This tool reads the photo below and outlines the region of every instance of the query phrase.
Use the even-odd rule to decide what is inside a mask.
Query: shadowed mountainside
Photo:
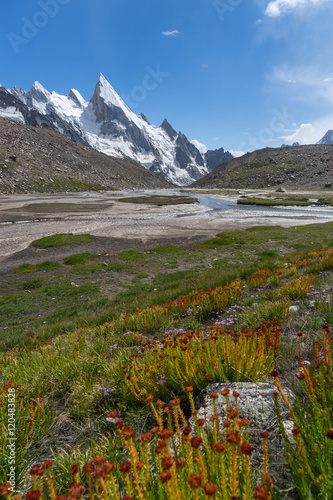
[[[95,190],[99,189],[164,188],[172,187],[170,183],[150,172],[138,163],[133,161],[110,157],[82,146],[53,130],[47,128],[31,126],[0,117],[0,193],[53,192]]]

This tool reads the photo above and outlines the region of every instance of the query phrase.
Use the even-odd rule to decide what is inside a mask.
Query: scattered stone
[[[325,184],[325,188],[331,188],[332,187],[332,183],[330,182],[326,183]]]
[[[281,193],[285,193],[287,192],[285,188],[281,187],[280,187],[274,192]]]
[[[9,156],[9,158],[10,159],[16,162],[17,160],[17,159],[16,155],[13,155]]]

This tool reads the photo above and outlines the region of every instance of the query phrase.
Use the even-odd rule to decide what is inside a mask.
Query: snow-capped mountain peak
[[[333,130],[331,129],[332,130],[328,130],[326,133],[317,144],[332,144],[333,142]]]
[[[126,105],[110,84],[103,75],[104,74],[100,73],[99,80],[96,86],[96,89],[99,93],[100,98],[102,98],[105,102],[105,104],[110,105],[110,104],[119,107],[123,108]]]
[[[150,124],[146,117],[142,114],[137,115],[127,106],[104,76],[100,74],[91,100],[87,102],[77,90],[71,89],[67,97],[54,92],[48,92],[37,80],[28,92],[16,87],[9,91],[4,90],[0,96],[0,115],[8,117],[15,117],[28,124],[40,124],[57,130],[73,140],[111,156],[135,160],[153,172],[176,184],[187,185],[207,174],[212,168],[211,164],[221,158],[220,154],[206,159],[207,154],[202,154],[194,144],[190,142],[184,134],[176,132],[165,118],[160,127],[156,128]]]

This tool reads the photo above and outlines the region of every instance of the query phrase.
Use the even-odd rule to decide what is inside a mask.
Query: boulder
[[[287,192],[285,188],[281,187],[280,187],[274,192],[281,193],[285,193]]]
[[[205,419],[208,425],[210,425],[210,417],[214,414],[213,401],[210,397],[210,393],[217,393],[220,397],[215,400],[221,426],[226,417],[226,402],[225,397],[220,394],[223,389],[227,388],[230,390],[229,399],[229,405],[235,407],[236,403],[235,397],[232,394],[234,390],[240,394],[238,399],[240,419],[245,418],[251,421],[250,428],[255,432],[257,429],[258,432],[272,430],[277,428],[277,422],[274,405],[273,394],[276,390],[275,384],[270,383],[236,382],[232,383],[213,383],[206,387],[201,393],[198,398],[200,406],[196,417]],[[286,429],[293,429],[293,423],[288,417],[287,409],[280,397],[280,407],[284,419],[283,424]],[[292,405],[294,398],[294,394],[289,389],[282,387],[283,391]]]

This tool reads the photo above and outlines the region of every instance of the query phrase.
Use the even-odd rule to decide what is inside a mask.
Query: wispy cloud
[[[298,100],[310,103],[317,103],[319,99],[331,107],[333,104],[333,82],[331,74],[328,74],[321,69],[311,66],[293,67],[281,66],[275,68],[269,78],[275,84],[284,84],[284,92],[292,93],[294,97]]]
[[[172,31],[168,31],[162,32],[163,37],[164,36],[171,37],[178,37],[176,36],[180,35],[180,31],[178,30],[174,30]]]
[[[270,1],[266,9],[265,14],[271,17],[278,17],[284,14],[291,12],[295,9],[299,7],[304,7],[321,4],[329,0],[273,0],[275,1]]]

